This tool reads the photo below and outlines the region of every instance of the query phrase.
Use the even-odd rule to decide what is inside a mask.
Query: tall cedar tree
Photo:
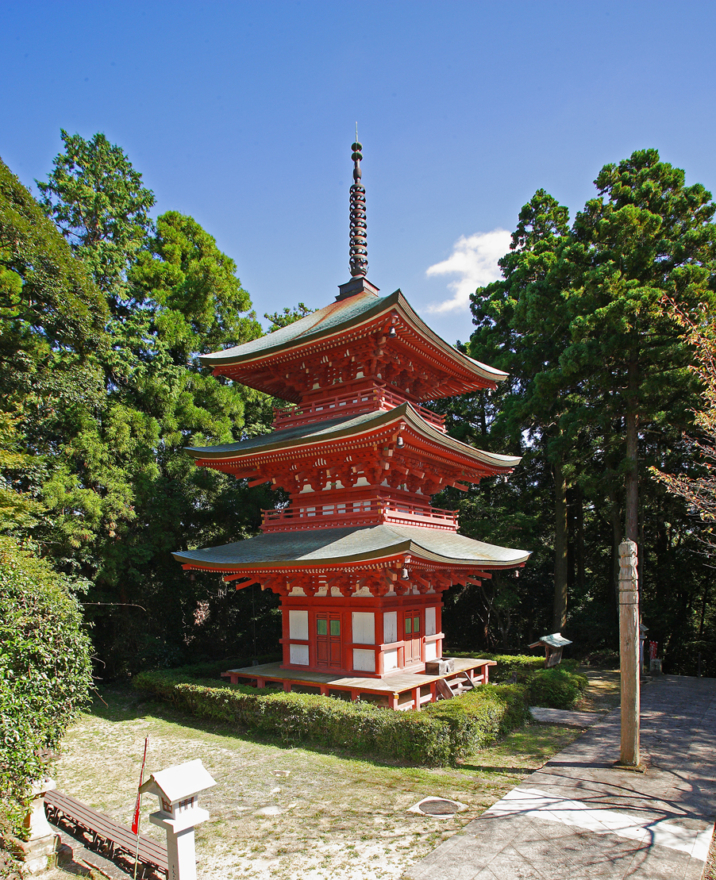
[[[97,648],[110,674],[182,659],[207,616],[206,605],[222,591],[209,577],[187,578],[171,557],[172,551],[186,547],[231,541],[253,532],[259,523],[261,506],[270,506],[264,490],[252,490],[228,476],[195,468],[183,449],[186,445],[236,441],[247,433],[265,430],[266,410],[262,396],[215,377],[198,363],[198,355],[246,341],[262,334],[237,275],[235,263],[217,248],[215,240],[193,218],[169,211],[152,224],[147,216],[155,198],[122,150],[99,133],[90,140],[63,132],[65,151],[56,158],[47,184],[41,185],[45,209],[69,240],[105,295],[110,314],[105,333],[109,344],[97,358],[104,375],[104,398],[100,412],[87,413],[73,442],[61,450],[58,463],[42,491],[54,518],[46,538],[55,552],[94,583],[87,602]]]
[[[127,315],[127,306],[125,302],[127,273],[152,230],[149,212],[155,203],[154,193],[142,185],[142,177],[133,167],[121,147],[111,144],[103,133],[98,133],[89,141],[61,130],[64,152],[57,156],[47,182],[35,181],[42,195],[41,204],[70,244],[74,252],[89,269],[98,285],[105,294],[115,315]]]
[[[554,606],[552,627],[562,630],[566,622],[567,596],[567,481],[573,465],[567,452],[573,442],[573,426],[566,425],[565,416],[569,398],[569,382],[559,368],[559,357],[566,344],[565,329],[558,300],[564,282],[565,267],[560,261],[559,254],[569,230],[568,211],[543,190],[539,190],[520,213],[517,228],[512,237],[511,250],[500,262],[504,279],[479,290],[471,297],[474,322],[479,329],[471,336],[471,355],[506,370],[510,375],[509,395],[503,392],[502,407],[498,415],[497,431],[515,446],[526,429],[549,463],[554,482]]]
[[[471,301],[477,329],[471,340],[471,354],[513,372],[502,420],[519,431],[531,431],[534,441],[541,444],[555,474],[555,594],[553,626],[561,629],[566,621],[567,501],[570,482],[591,490],[594,506],[609,507],[613,519],[612,542],[615,548],[623,534],[640,544],[638,487],[649,475],[639,462],[655,452],[659,440],[687,425],[696,385],[688,369],[690,353],[674,320],[659,305],[664,293],[688,308],[702,302],[713,315],[716,230],[712,222],[714,207],[709,193],[700,185],[685,187],[684,172],[660,161],[657,150],[636,151],[627,161],[604,167],[595,181],[600,197],[590,200],[569,229],[565,210],[541,189],[522,211],[510,252],[501,262],[504,279],[477,291]],[[623,522],[613,520],[623,508]]]

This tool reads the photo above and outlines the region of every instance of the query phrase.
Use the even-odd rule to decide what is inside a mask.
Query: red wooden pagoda
[[[440,671],[434,661],[442,657],[441,595],[448,587],[491,577],[490,571],[524,565],[529,553],[485,544],[457,534],[457,513],[431,507],[430,497],[449,485],[464,490],[487,475],[508,474],[520,459],[477,450],[446,435],[443,418],[424,408],[420,403],[495,386],[507,375],[469,358],[436,336],[411,308],[399,290],[384,298],[367,279],[365,191],[361,183],[361,145],[353,144],[354,182],[351,188],[351,280],[340,287],[336,302],[259,339],[200,358],[218,374],[292,403],[276,413],[272,433],[231,444],[189,449],[197,464],[229,473],[254,485],[270,481],[290,495],[289,506],[265,512],[260,536],[223,546],[174,554],[186,569],[220,572],[239,589],[256,583],[281,595],[283,621],[283,663],[227,672],[233,681],[249,678],[262,687],[271,682],[331,694],[371,699],[394,708],[415,708],[437,698],[460,675],[468,687],[487,679],[487,661],[457,661],[454,671]]]

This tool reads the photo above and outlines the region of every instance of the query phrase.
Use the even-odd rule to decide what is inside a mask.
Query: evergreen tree
[[[154,194],[142,185],[142,175],[134,169],[121,147],[110,144],[105,135],[99,132],[89,141],[61,130],[64,151],[57,156],[47,182],[35,181],[42,195],[41,204],[70,244],[74,252],[89,269],[100,289],[106,294],[115,315],[124,314],[127,306],[123,303],[127,273],[152,230],[148,211],[156,204]]]
[[[249,432],[263,431],[269,414],[262,395],[213,376],[197,362],[200,354],[235,345],[261,335],[247,292],[241,287],[234,262],[217,248],[215,240],[195,220],[175,212],[164,213],[152,226],[147,213],[155,200],[122,150],[98,134],[89,141],[62,133],[66,151],[56,158],[48,183],[41,186],[45,209],[56,221],[105,294],[110,314],[106,327],[107,345],[96,357],[104,377],[104,396],[97,411],[84,410],[72,442],[59,449],[51,476],[43,485],[43,496],[51,516],[40,534],[57,558],[93,582],[86,609],[95,626],[94,640],[110,675],[151,663],[168,663],[180,659],[193,638],[197,608],[222,590],[204,577],[186,578],[173,560],[172,550],[233,540],[254,532],[260,521],[260,509],[270,505],[265,488],[252,490],[228,476],[197,468],[183,450],[184,445],[236,441]]]
[[[648,479],[648,465],[679,456],[679,432],[689,424],[697,387],[689,367],[692,356],[674,319],[659,306],[665,292],[687,309],[702,303],[707,315],[713,315],[716,239],[711,198],[701,185],[685,186],[684,172],[660,161],[656,150],[638,151],[621,164],[605,166],[596,180],[599,193],[568,227],[566,211],[541,190],[522,211],[510,252],[501,262],[503,279],[477,291],[471,302],[477,328],[470,342],[470,354],[511,372],[492,431],[501,431],[517,447],[520,434],[528,431],[535,449],[541,448],[555,476],[553,493],[556,529],[542,535],[555,552],[555,628],[565,620],[567,583],[577,590],[578,618],[588,606],[596,609],[616,583],[616,548],[625,534],[639,543],[643,602],[668,642],[688,616],[688,609],[704,575],[698,565],[668,594],[666,571],[693,546],[684,510],[668,500]],[[639,519],[638,485],[646,496]],[[673,539],[665,529],[662,517],[675,528]],[[669,606],[670,624],[662,612]]]

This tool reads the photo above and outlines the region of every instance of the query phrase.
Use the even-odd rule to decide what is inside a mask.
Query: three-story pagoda
[[[424,703],[487,680],[489,661],[459,660],[449,667],[436,663],[442,656],[442,593],[449,587],[491,577],[490,572],[523,566],[529,553],[491,545],[459,535],[456,513],[432,507],[430,497],[448,486],[463,490],[486,476],[509,473],[520,459],[481,451],[448,436],[442,418],[420,404],[481,389],[494,389],[507,375],[471,359],[443,341],[415,313],[399,290],[384,298],[367,279],[365,190],[361,182],[361,145],[353,144],[354,180],[351,191],[350,281],[342,285],[334,303],[262,338],[200,358],[213,372],[293,404],[276,412],[272,433],[231,444],[188,449],[197,464],[229,473],[254,485],[267,482],[288,492],[290,505],[265,513],[260,536],[223,546],[174,554],[186,569],[219,572],[238,589],[257,583],[281,596],[283,662],[227,672],[232,681],[252,680],[261,688],[271,683],[375,701],[395,708],[419,708]]]

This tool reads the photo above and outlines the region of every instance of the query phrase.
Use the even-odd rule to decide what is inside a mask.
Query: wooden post
[[[640,692],[639,669],[639,631],[638,566],[637,544],[630,540],[625,540],[619,546],[620,567],[619,574],[619,613],[621,692],[621,748],[619,764],[625,767],[638,768],[640,764]]]

